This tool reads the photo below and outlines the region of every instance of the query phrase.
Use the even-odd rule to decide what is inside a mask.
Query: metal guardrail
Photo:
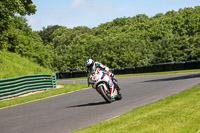
[[[0,81],[0,99],[3,99],[12,97],[16,96],[30,92],[41,90],[49,89],[54,88],[56,88],[57,85],[56,80],[56,75],[55,73],[51,75],[49,74],[42,74],[26,75],[12,78],[2,79]]]

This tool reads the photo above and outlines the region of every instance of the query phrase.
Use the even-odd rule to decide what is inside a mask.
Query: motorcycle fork
[[[103,85],[104,88],[109,88],[107,86],[107,84],[99,84],[97,88],[96,86],[96,91],[100,93],[98,87],[99,89],[99,86]],[[107,90],[109,89],[105,89]]]

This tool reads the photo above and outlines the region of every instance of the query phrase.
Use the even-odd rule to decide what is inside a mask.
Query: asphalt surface
[[[150,103],[192,87],[200,82],[200,73],[190,73],[186,74],[175,74],[165,75],[145,76],[129,77],[117,78],[121,87],[121,91],[123,98],[121,101],[116,101],[110,104],[105,103],[104,100],[96,91],[91,88],[66,94],[23,104],[6,108],[0,109],[0,132],[3,133],[65,133],[69,132],[110,119],[137,107]],[[76,80],[76,83],[81,82],[86,83],[86,80]],[[72,81],[58,81],[61,82],[74,82]]]

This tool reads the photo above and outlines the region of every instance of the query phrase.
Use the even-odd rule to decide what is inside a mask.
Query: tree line
[[[111,68],[115,68],[131,66],[137,66],[148,65],[156,63],[185,61],[194,60],[200,60],[200,6],[195,6],[197,7],[180,9],[177,11],[169,11],[164,14],[160,12],[151,18],[144,14],[140,14],[132,17],[117,18],[110,22],[105,23],[93,28],[89,28],[85,26],[80,26],[72,28],[68,28],[64,26],[52,25],[45,27],[39,31],[32,31],[31,27],[28,26],[26,18],[22,16],[17,16],[13,15],[9,16],[9,22],[5,20],[0,20],[0,28],[2,28],[0,43],[0,49],[3,49],[17,53],[28,58],[32,61],[36,62],[42,66],[51,68],[54,71],[68,71],[72,68],[78,68],[85,71],[85,62],[88,57],[103,63]],[[29,0],[27,5],[23,7],[30,7],[28,8],[23,8],[27,11],[21,14],[35,14],[36,9],[30,0]],[[0,7],[7,6],[0,2]],[[1,7],[0,12],[1,15],[3,9]],[[3,26],[7,24],[6,28]]]

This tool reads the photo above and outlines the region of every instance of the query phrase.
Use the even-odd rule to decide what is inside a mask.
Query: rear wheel
[[[110,92],[105,90],[103,86],[101,86],[103,85],[99,86],[99,91],[101,95],[104,99],[106,102],[111,103],[112,101],[110,94]]]

